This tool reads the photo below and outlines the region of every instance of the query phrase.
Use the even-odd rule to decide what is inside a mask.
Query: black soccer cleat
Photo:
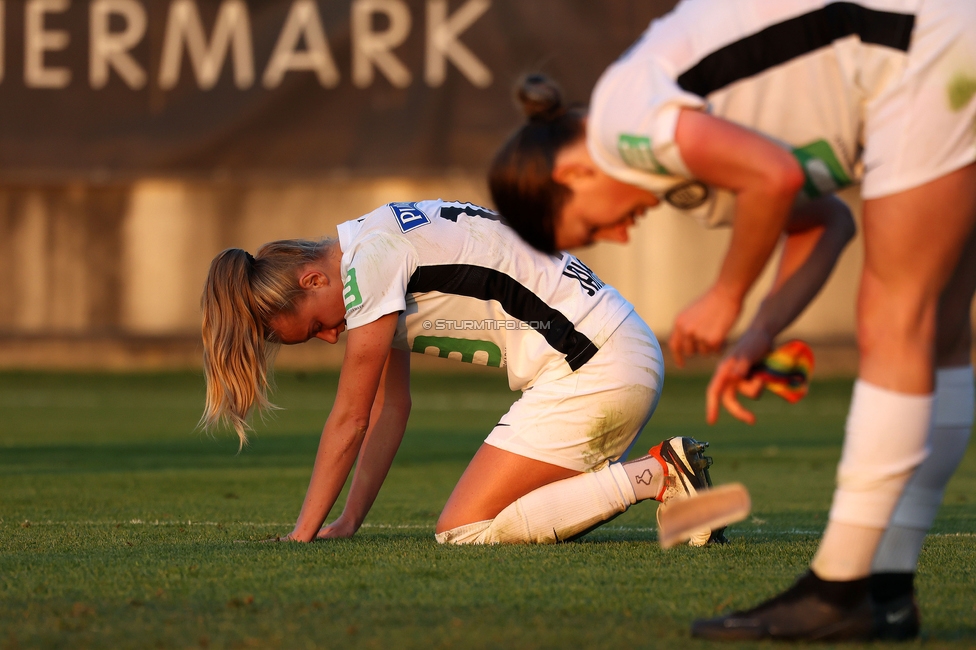
[[[883,571],[871,574],[869,582],[875,622],[875,638],[882,640],[901,641],[913,639],[919,635],[920,616],[914,589],[914,572],[903,572]]]
[[[787,591],[751,609],[711,619],[700,619],[693,622],[691,632],[693,637],[714,640],[759,640],[764,639],[790,641],[865,641],[874,638],[875,628],[871,602],[866,587],[866,579],[847,583],[824,582],[809,570]],[[835,592],[829,598],[825,593]]]
[[[876,601],[872,601],[874,620],[874,638],[879,640],[894,641],[905,641],[914,639],[919,635],[920,627],[920,613],[914,595],[903,596],[882,604]]]
[[[700,457],[704,462],[700,470],[703,478],[708,488],[711,488],[713,484],[710,476],[709,469],[713,462],[712,457],[702,455],[705,449],[709,446],[708,442],[697,443],[697,450]],[[706,544],[727,544],[728,540],[724,534],[726,527],[724,526],[711,532]]]

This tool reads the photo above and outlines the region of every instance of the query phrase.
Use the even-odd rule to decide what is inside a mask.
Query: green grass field
[[[640,451],[669,436],[688,435],[711,441],[715,482],[743,481],[752,491],[753,518],[731,528],[727,547],[662,551],[656,543],[653,504],[642,504],[578,542],[548,547],[443,548],[432,539],[436,517],[462,470],[494,422],[515,397],[499,374],[414,375],[414,410],[404,444],[366,524],[355,539],[303,545],[255,542],[291,529],[305,491],[318,436],[334,395],[337,376],[282,372],[276,401],[286,409],[258,427],[251,446],[238,456],[233,436],[210,437],[193,430],[202,406],[202,377],[194,374],[124,375],[0,374],[0,648],[193,648],[308,647],[691,648],[708,646],[688,638],[691,619],[754,603],[790,584],[808,563],[825,522],[850,390],[850,381],[817,381],[807,399],[794,407],[771,396],[758,402],[759,424],[753,428],[728,422],[709,429],[703,423],[704,378],[669,377],[660,407],[637,445]],[[922,555],[918,583],[926,647],[976,646],[976,453],[971,449],[948,489],[946,502]]]

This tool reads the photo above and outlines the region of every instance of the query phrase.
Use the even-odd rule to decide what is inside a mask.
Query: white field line
[[[97,521],[93,520],[59,521],[50,520],[40,521],[29,520],[29,526],[89,526],[93,527],[150,526],[200,526],[205,527],[230,526],[267,527],[277,528],[292,527],[295,523],[269,522],[254,522],[236,521],[224,522],[181,520],[150,520],[133,519],[125,521]],[[736,530],[735,535],[753,536],[770,535],[793,535],[818,536],[822,534],[821,530],[796,529],[774,530],[760,528],[751,530]],[[367,529],[413,530],[434,530],[434,525],[416,524],[400,524],[364,523],[360,528]],[[657,527],[622,526],[604,526],[600,530],[615,532],[630,532],[657,533]],[[932,533],[929,537],[976,537],[976,533]],[[0,519],[0,524],[4,524],[6,520]]]

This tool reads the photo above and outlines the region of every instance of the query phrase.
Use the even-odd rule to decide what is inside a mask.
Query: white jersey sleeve
[[[629,53],[605,70],[593,92],[587,127],[587,145],[592,158],[608,174],[618,180],[653,192],[663,201],[681,210],[708,227],[731,224],[734,195],[693,180],[674,139],[680,109],[708,110],[705,99],[681,89],[663,61],[650,61],[645,57],[634,57]]]
[[[675,131],[679,113],[682,108],[701,110],[707,108],[704,99],[682,90],[659,65],[628,66],[626,57],[609,67],[599,81],[593,93],[588,124],[588,148],[602,162],[610,163],[618,174],[631,176],[637,183],[655,185],[654,189],[665,189],[675,181],[664,178],[675,176],[690,177],[689,172],[674,141]]]
[[[380,231],[373,231],[354,239],[348,250],[343,251],[341,267],[346,314],[346,325],[349,330],[373,322],[387,314],[405,311],[407,287],[411,276],[417,267],[417,254],[408,240]],[[341,225],[351,229],[359,226],[360,222],[350,222]],[[376,211],[389,210],[387,205]]]

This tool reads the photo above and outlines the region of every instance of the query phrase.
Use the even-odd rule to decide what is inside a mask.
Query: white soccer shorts
[[[596,470],[624,457],[655,410],[663,385],[664,370],[661,350],[657,339],[636,312],[632,312],[614,332],[593,358],[577,371],[560,379],[532,386],[504,415],[485,441],[489,445],[523,456],[562,467],[583,472]]]

